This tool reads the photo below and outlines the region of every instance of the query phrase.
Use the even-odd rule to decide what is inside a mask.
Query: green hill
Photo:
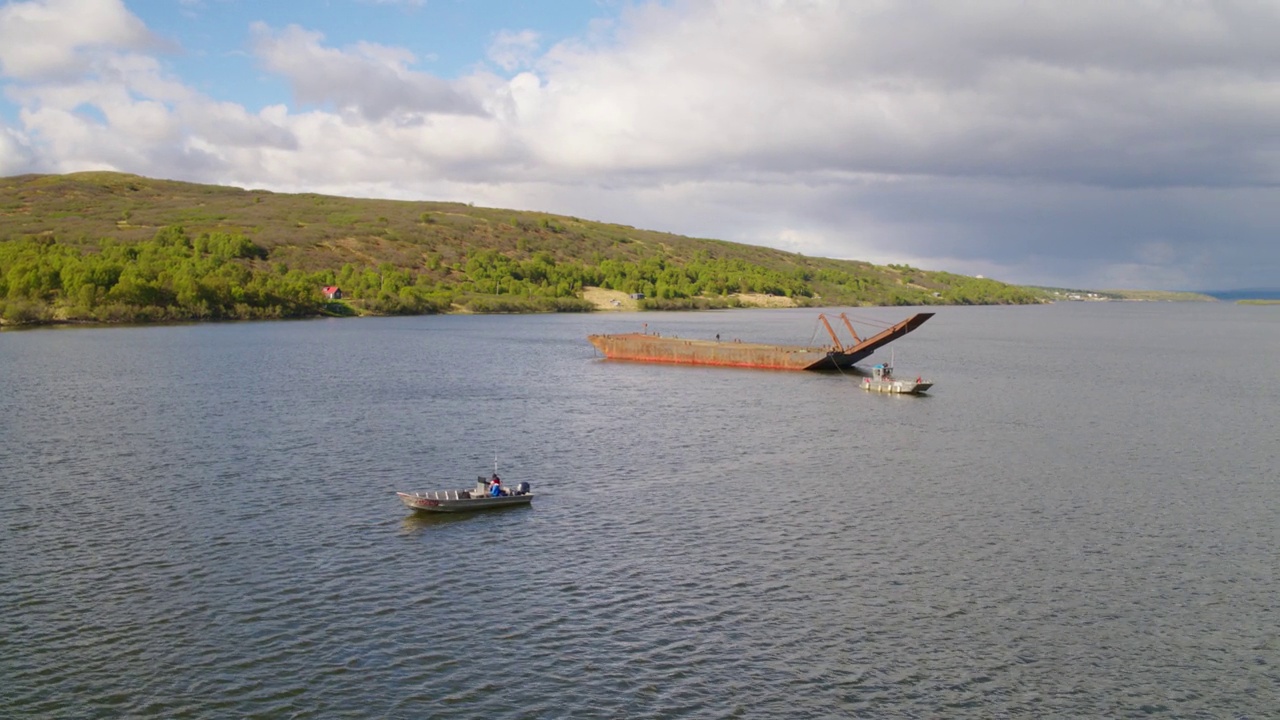
[[[1023,303],[1040,302],[1038,293],[995,281],[909,267],[810,257],[757,246],[689,237],[536,212],[481,208],[459,203],[398,201],[280,193],[152,179],[108,171],[59,175],[27,175],[0,179],[0,319],[8,323],[67,321],[129,321],[310,316],[325,313],[378,313],[584,311],[597,307],[583,297],[589,287],[642,295],[641,309],[730,307],[744,303],[743,297],[772,297],[794,305],[909,305]],[[343,301],[326,300],[320,289],[335,285],[343,289]]]

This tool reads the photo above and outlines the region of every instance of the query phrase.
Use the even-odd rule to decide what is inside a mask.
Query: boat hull
[[[864,378],[863,388],[869,391],[893,394],[922,394],[932,387],[933,382],[917,382],[913,380],[885,380],[869,378]]]
[[[855,364],[871,355],[876,349],[913,330],[934,314],[920,313],[850,347],[808,347],[669,337],[645,333],[630,333],[587,336],[592,345],[608,359],[644,362],[785,370],[852,370]]]
[[[468,497],[467,491],[448,491],[407,493],[397,492],[397,496],[405,506],[413,510],[423,512],[466,512],[530,504],[533,498],[533,494],[473,497]]]

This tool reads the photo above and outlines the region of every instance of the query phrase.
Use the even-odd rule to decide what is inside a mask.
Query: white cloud
[[[25,137],[17,131],[0,125],[0,176],[7,176],[27,173],[34,171],[34,159]]]
[[[162,43],[150,33],[142,22],[128,11],[121,0],[32,0],[27,2],[11,2],[0,8],[0,75],[27,81],[54,80],[72,78],[89,70],[97,52],[125,49],[142,50],[162,47]]]
[[[488,58],[507,72],[531,66],[540,47],[539,34],[532,30],[514,31],[504,31],[497,32],[488,49]]]
[[[331,105],[341,112],[354,112],[374,122],[396,115],[434,113],[479,115],[483,113],[480,103],[442,79],[408,69],[417,59],[406,50],[365,42],[342,51],[322,46],[323,34],[292,26],[278,32],[259,22],[253,28],[253,49],[266,68],[287,78],[292,85],[298,100],[308,104]]]
[[[242,106],[212,101],[169,75],[156,58],[143,53],[162,47],[138,20],[116,2],[76,2],[68,0],[5,6],[0,15],[0,37],[31,32],[20,47],[6,46],[4,77],[24,81],[6,86],[5,95],[19,105],[23,132],[5,128],[9,142],[0,144],[0,166],[35,166],[44,171],[115,169],[166,177],[211,174],[223,166],[222,154],[209,148],[257,146],[294,147],[296,142],[286,129],[245,111]]]

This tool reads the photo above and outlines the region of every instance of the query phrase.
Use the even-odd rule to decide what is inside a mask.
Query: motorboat
[[[914,379],[899,379],[893,375],[893,367],[888,364],[877,364],[871,370],[871,376],[863,378],[862,387],[868,391],[901,394],[922,394],[934,385],[932,381],[927,381],[920,376]]]
[[[534,496],[529,482],[521,482],[513,487],[502,486],[496,475],[487,480],[481,476],[477,477],[475,488],[467,489],[453,489],[419,492],[395,492],[398,497],[406,507],[416,511],[431,512],[462,512],[530,504]]]

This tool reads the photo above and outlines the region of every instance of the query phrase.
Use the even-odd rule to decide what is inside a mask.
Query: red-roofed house
[[[342,292],[338,286],[324,286],[323,291],[326,298],[333,300],[341,299],[343,296]]]

